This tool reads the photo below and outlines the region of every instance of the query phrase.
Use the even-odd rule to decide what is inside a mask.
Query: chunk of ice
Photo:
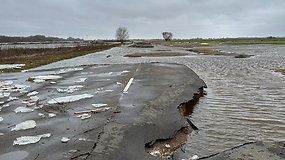
[[[67,137],[62,137],[61,140],[62,143],[67,143],[70,139]]]
[[[79,83],[85,82],[87,78],[78,78],[80,79],[74,82]]]
[[[85,69],[81,67],[76,67],[78,68],[67,68],[61,69],[59,70],[54,72],[54,74],[61,74],[73,71],[79,71]]]
[[[9,69],[20,68],[26,65],[24,64],[3,64],[5,65],[0,65],[0,69]]]
[[[57,91],[60,93],[65,93],[63,92],[72,93],[75,91],[79,90],[79,88],[85,87],[81,85],[72,85],[74,86],[70,86],[65,89],[57,88]]]
[[[33,136],[22,136],[15,139],[17,140],[14,140],[13,145],[24,145],[36,143],[40,141],[42,137],[43,138],[47,138],[51,136],[51,133],[47,133],[45,134]]]
[[[94,96],[90,94],[83,94],[81,95],[77,95],[62,97],[55,98],[48,101],[47,103],[50,104],[65,103],[77,101],[82,99],[91,98]]]
[[[92,106],[96,108],[105,107],[108,105],[106,104],[92,104]]]
[[[193,155],[191,159],[192,160],[196,160],[200,158],[196,155]]]
[[[27,94],[27,96],[30,96],[28,97],[33,96],[34,96],[38,94],[40,92],[34,91]]]
[[[0,116],[0,122],[4,121],[3,120],[2,116],[1,118]]]
[[[3,105],[3,107],[7,107],[11,106],[7,103],[8,104]]]
[[[78,115],[77,117],[82,119],[83,120],[91,117],[91,115],[87,113],[83,113],[85,114]]]
[[[44,117],[46,116],[42,113],[38,113],[38,116],[43,117]]]
[[[33,120],[29,120],[22,122],[18,124],[13,128],[12,127],[11,131],[15,131],[24,130],[31,129],[36,127],[36,122]]]
[[[18,100],[20,98],[14,97],[10,97],[6,100],[9,102],[14,100]]]
[[[23,107],[19,107],[14,110],[16,113],[22,112],[20,113],[26,113],[34,111],[34,109]]]
[[[51,118],[56,116],[56,114],[52,113],[50,113],[47,115]]]
[[[32,80],[31,81],[39,83],[43,82],[47,80],[50,80],[62,78],[62,76],[56,75],[44,75],[40,76],[32,77],[28,78]]]

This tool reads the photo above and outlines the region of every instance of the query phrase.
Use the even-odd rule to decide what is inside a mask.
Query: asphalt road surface
[[[179,129],[188,125],[177,109],[179,104],[191,100],[194,94],[198,92],[199,88],[204,87],[205,83],[191,70],[183,65],[164,63],[150,63],[148,64],[131,64],[93,65],[77,67],[39,70],[23,73],[7,73],[1,75],[1,100],[2,106],[0,114],[2,120],[0,124],[0,159],[100,159],[160,159],[145,152],[145,144],[160,139],[165,139],[173,137]]]

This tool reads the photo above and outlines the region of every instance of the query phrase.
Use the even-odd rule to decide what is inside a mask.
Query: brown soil
[[[179,130],[173,138],[165,140],[157,140],[154,144],[150,146],[146,145],[145,150],[146,148],[146,152],[154,156],[156,156],[164,158],[170,158],[174,151],[186,144],[187,140],[187,135],[191,133],[194,130],[189,126]]]
[[[174,52],[152,52],[150,53],[136,53],[132,54],[124,55],[124,57],[160,57],[175,56],[183,56],[190,55],[186,53]]]

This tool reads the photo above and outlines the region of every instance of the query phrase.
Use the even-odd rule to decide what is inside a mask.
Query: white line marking
[[[123,92],[127,92],[130,86],[134,79],[135,78],[131,78],[124,89]]]

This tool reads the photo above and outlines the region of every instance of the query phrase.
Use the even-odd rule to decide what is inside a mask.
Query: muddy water
[[[195,61],[191,61],[185,62],[190,68],[194,69],[199,76],[208,84],[207,95],[201,98],[199,103],[195,108],[191,116],[191,120],[201,129],[198,134],[194,133],[190,136],[186,148],[190,155],[196,154],[200,157],[228,149],[244,142],[260,140],[265,141],[285,141],[285,76],[271,71],[271,69],[280,68],[285,68],[285,46],[279,46],[275,47],[271,46],[246,46],[242,47],[224,47],[220,49],[230,52],[249,54],[255,55],[255,57],[247,59],[237,59],[230,57],[202,57]]]
[[[116,48],[97,54],[92,54],[68,61],[64,61],[45,66],[48,68],[78,64],[119,63],[161,62],[166,62],[184,64],[196,72],[206,83],[208,87],[206,90],[207,95],[201,98],[190,116],[191,121],[201,130],[197,133],[190,134],[185,149],[189,157],[196,155],[202,157],[225,150],[249,141],[254,141],[261,140],[266,142],[275,141],[285,141],[285,75],[276,73],[271,69],[285,68],[285,46],[281,45],[252,45],[248,46],[236,46],[232,47],[228,46],[218,47],[214,49],[220,49],[226,52],[254,55],[253,57],[244,59],[237,59],[230,56],[192,55],[186,57],[132,58],[123,57],[123,55],[139,52],[149,52],[164,49],[175,51],[183,52],[182,48],[155,47],[151,49],[136,49],[124,47]],[[107,54],[112,56],[106,59]]]

